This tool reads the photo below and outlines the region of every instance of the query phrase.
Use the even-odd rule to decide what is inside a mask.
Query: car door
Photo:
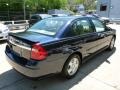
[[[96,46],[97,46],[97,42],[98,38],[97,40],[97,35],[92,25],[87,18],[82,18],[84,19],[78,19],[73,22],[72,23],[69,30],[68,29],[68,34],[66,34],[66,36],[71,38],[71,46],[72,44],[74,50],[74,48],[78,48],[79,46],[79,51],[82,53],[83,57],[84,58],[92,54],[97,51]],[[72,41],[73,40],[75,41]]]
[[[95,30],[96,30],[97,38],[98,39],[96,43],[98,44],[97,49],[99,50],[108,46],[111,39],[111,35],[110,37],[108,33],[107,35],[107,31],[104,24],[99,20],[97,19],[91,19],[93,24],[94,24]]]

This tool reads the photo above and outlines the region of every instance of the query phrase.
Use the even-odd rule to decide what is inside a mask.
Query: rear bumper
[[[24,75],[30,77],[34,77],[32,78],[37,77],[43,76],[43,74],[40,74],[40,70],[36,69],[33,69],[22,66],[13,61],[7,56],[6,57],[6,58],[9,64],[16,70],[20,73]]]
[[[6,48],[5,54],[6,52],[6,58],[10,65],[19,72],[24,75],[29,77],[34,78],[44,76],[50,74],[60,73],[62,70],[63,65],[64,65],[65,60],[63,59],[50,61],[47,59],[43,61],[39,61],[27,60],[25,59],[14,55],[10,49],[10,51]]]

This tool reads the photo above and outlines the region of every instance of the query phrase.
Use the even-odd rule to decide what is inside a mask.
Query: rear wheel
[[[79,69],[81,61],[80,56],[76,54],[72,55],[68,58],[68,59],[64,66],[62,73],[64,77],[69,78],[67,79],[74,77],[77,73]]]
[[[108,49],[111,50],[114,48],[115,42],[115,38],[113,37],[111,41]]]

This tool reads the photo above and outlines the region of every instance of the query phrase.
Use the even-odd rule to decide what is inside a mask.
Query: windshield
[[[57,19],[53,18],[55,19],[52,18],[50,19],[45,19],[40,21],[27,30],[27,31],[36,32],[42,34],[54,36],[58,31],[62,26],[63,28],[63,24],[64,26],[67,20],[66,19],[62,20],[64,19]]]

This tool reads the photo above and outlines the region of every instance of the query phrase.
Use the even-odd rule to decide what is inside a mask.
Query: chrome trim
[[[26,47],[15,43],[11,41],[9,41],[10,43],[23,49],[25,49],[31,51],[31,48],[30,47]]]

